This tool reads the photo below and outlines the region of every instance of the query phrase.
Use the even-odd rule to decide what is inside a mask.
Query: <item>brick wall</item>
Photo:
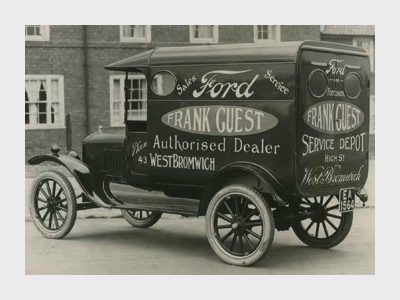
[[[250,43],[254,42],[254,27],[252,24],[251,26],[247,25],[226,25],[224,26],[219,26],[219,42],[224,44],[237,43]]]
[[[340,43],[345,44],[352,45],[353,43],[353,39],[352,37],[336,36],[329,36],[323,35],[321,38],[321,40],[328,42]]]
[[[64,129],[58,129],[50,130],[47,129],[43,130],[25,130],[25,161],[31,157],[35,155],[40,154],[50,153],[50,148],[52,144],[56,144],[62,149],[66,149],[66,133]]]
[[[50,26],[50,42],[26,42],[25,53],[25,74],[64,75],[64,96],[65,114],[71,113],[72,129],[74,133],[72,137],[72,146],[79,149],[84,135],[84,99],[83,62],[82,41],[81,42],[82,30],[81,26]],[[49,149],[52,144],[58,144],[62,150],[66,149],[66,129],[47,129],[39,130],[33,129],[31,130],[25,130],[25,136],[26,148],[25,159],[37,154],[49,152]]]
[[[320,40],[320,26],[312,25],[284,25],[282,26],[281,27],[281,40],[284,41],[291,41],[312,40]]]

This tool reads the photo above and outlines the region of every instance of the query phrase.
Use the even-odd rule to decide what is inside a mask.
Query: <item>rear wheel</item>
[[[161,212],[148,211],[144,210],[137,210],[130,209],[126,210],[121,210],[123,216],[128,223],[135,227],[142,228],[147,228],[153,225],[161,218],[162,214]]]
[[[29,204],[32,219],[35,225],[41,234],[47,238],[59,239],[65,237],[70,231],[75,223],[77,211],[76,198],[73,188],[67,177],[63,174],[57,171],[46,171],[39,175],[33,184],[31,196]]]
[[[300,205],[299,210],[303,211],[307,210],[308,211],[314,212],[313,216],[307,219],[295,222],[292,227],[294,232],[299,239],[307,245],[311,247],[322,248],[330,248],[335,246],[342,242],[346,238],[350,231],[353,219],[353,212],[340,213],[339,208],[339,198],[335,195],[328,196],[322,196],[310,198],[302,198]]]
[[[250,187],[241,185],[229,185],[219,191],[212,199],[208,207],[206,217],[206,224],[207,236],[210,244],[215,253],[226,263],[240,266],[251,265],[258,261],[264,256],[271,245],[274,235],[274,221],[271,210],[262,195],[256,190]]]

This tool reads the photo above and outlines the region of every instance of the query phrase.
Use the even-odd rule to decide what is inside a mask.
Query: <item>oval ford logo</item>
[[[339,134],[351,132],[361,126],[364,120],[364,113],[360,108],[353,104],[341,101],[324,101],[310,106],[306,111],[303,116],[304,121],[312,128],[322,133],[335,134]]]
[[[171,127],[182,131],[206,135],[227,136],[241,136],[254,134],[270,130],[278,124],[278,119],[274,116],[266,112],[252,108],[236,106],[214,105],[208,106],[193,106],[177,109],[164,114],[161,119],[163,123]]]

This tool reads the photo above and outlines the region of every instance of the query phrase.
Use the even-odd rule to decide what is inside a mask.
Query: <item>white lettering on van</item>
[[[323,102],[317,103],[309,107],[304,114],[303,118],[307,125],[316,130],[323,133],[334,134],[339,134],[351,132],[361,126],[364,121],[364,114],[362,110],[354,104],[341,101],[325,101]]]
[[[250,82],[244,81],[240,83],[238,81],[234,82],[222,82],[218,80],[221,75],[235,75],[245,73],[251,71],[251,69],[247,70],[239,71],[219,70],[211,71],[203,75],[201,79],[202,84],[198,90],[193,90],[193,97],[198,98],[204,94],[210,94],[211,99],[212,98],[220,97],[225,99],[229,92],[233,92],[236,98],[241,98],[243,97],[248,98],[253,95],[254,91],[251,89],[253,85],[256,81],[259,76],[257,73]]]
[[[269,68],[266,72],[266,73],[264,76],[279,92],[285,95],[288,95],[290,90],[288,89],[290,88],[286,87],[283,81],[279,81],[276,77],[272,75],[272,70],[270,69]]]
[[[328,68],[326,70],[326,74],[339,75],[345,75],[345,70],[347,66],[347,64],[341,67],[338,66],[338,64],[343,62],[343,60],[333,59],[331,59],[328,64]]]
[[[225,135],[229,136],[236,135],[249,135],[258,133],[272,129],[278,124],[278,119],[273,115],[267,112],[252,108],[247,107],[223,105],[210,105],[206,106],[190,106],[174,110],[163,115],[161,120],[166,126],[186,132],[208,135]]]

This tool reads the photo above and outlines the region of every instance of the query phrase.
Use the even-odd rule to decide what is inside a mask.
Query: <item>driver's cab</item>
[[[170,72],[166,70],[150,67],[149,62],[154,49],[116,63],[107,66],[105,69],[121,71],[125,71],[124,84],[119,86],[119,93],[124,95],[124,121],[126,133],[126,137],[124,143],[124,153],[126,169],[126,180],[138,183],[145,183],[149,181],[150,170],[149,143],[150,132],[157,132],[158,128],[153,127],[160,122],[151,125],[152,116],[151,111],[156,108],[160,97],[164,97],[172,93],[176,86],[176,77]]]

